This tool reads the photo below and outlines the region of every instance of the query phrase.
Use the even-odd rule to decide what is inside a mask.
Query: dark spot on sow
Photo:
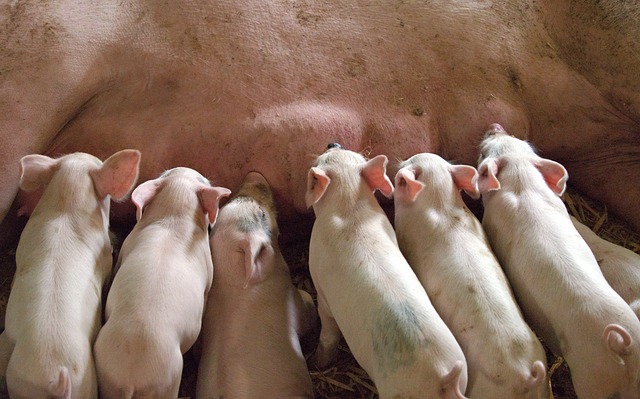
[[[522,84],[519,75],[517,71],[514,67],[510,66],[512,67],[508,67],[507,72],[508,78],[510,82],[514,89],[514,90],[518,91],[522,90]]]

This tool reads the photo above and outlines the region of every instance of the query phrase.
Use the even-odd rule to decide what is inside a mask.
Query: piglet
[[[483,225],[495,253],[504,269],[527,321],[554,353],[563,355],[570,368],[574,387],[578,397],[582,399],[627,398],[640,398],[640,341],[640,323],[631,309],[606,281],[591,251],[574,227],[560,198],[565,189],[568,176],[564,167],[556,162],[539,157],[527,142],[508,135],[500,125],[492,125],[482,143],[478,183],[485,207]]]
[[[464,204],[459,190],[464,190],[474,198],[479,198],[476,184],[477,174],[475,168],[465,165],[451,165],[436,154],[416,154],[401,164],[395,179],[395,227],[400,249],[417,275],[438,313],[450,329],[463,350],[468,364],[469,380],[466,394],[476,399],[513,398],[548,399],[550,394],[545,364],[546,360],[544,349],[521,315],[505,276],[489,246],[480,222]]]
[[[367,161],[359,154],[333,146],[318,157],[309,171],[306,198],[308,206],[313,206],[316,217],[312,232],[309,253],[309,269],[318,294],[318,311],[322,326],[315,361],[319,367],[326,367],[334,356],[342,332],[355,358],[372,379],[381,398],[415,397],[420,398],[462,398],[467,385],[467,368],[463,352],[450,331],[435,311],[424,289],[400,251],[393,228],[374,196],[374,191],[379,190],[389,198],[394,189],[386,174],[387,158],[382,154]]]
[[[215,222],[220,198],[231,194],[227,188],[212,187],[208,180],[193,169],[181,167],[169,170],[156,179],[145,182],[136,188],[132,194],[132,199],[137,208],[137,223],[123,243],[117,265],[118,269],[107,298],[105,314],[106,321],[95,342],[94,350],[100,393],[103,399],[140,397],[177,398],[183,363],[182,355],[192,346],[200,331],[206,296],[211,286],[213,269],[208,241],[208,224]]]
[[[261,174],[252,171],[245,179],[236,197],[221,209],[210,239],[215,275],[208,299],[202,334],[202,353],[198,372],[197,399],[216,398],[313,398],[311,379],[301,350],[299,338],[314,327],[317,316],[311,295],[293,287],[288,267],[279,249],[275,205],[269,185]]]
[[[572,217],[571,218],[575,228],[585,241],[593,253],[605,278],[611,286],[630,306],[636,315],[640,318],[640,255],[630,250],[618,245],[612,243],[600,237],[588,227],[581,223],[576,218]]]
[[[101,323],[102,288],[112,268],[112,248],[108,234],[110,197],[119,201],[131,190],[138,177],[140,154],[138,150],[123,150],[109,157],[104,163],[94,156],[83,153],[74,153],[55,159],[41,155],[28,155],[21,159],[20,188],[29,193],[44,187],[43,192],[21,235],[16,254],[16,271],[7,307],[5,330],[0,338],[1,351],[6,357],[1,360],[10,398],[97,398],[97,384],[92,347]]]

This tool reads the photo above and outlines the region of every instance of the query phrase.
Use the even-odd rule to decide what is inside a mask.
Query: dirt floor
[[[342,399],[361,398],[378,398],[375,387],[367,375],[359,366],[349,351],[348,346],[343,342],[340,347],[339,359],[328,370],[309,369],[313,381],[317,398],[338,398]],[[564,197],[569,212],[604,238],[640,253],[640,236],[633,233],[623,225],[610,218],[605,208],[580,196],[570,190]],[[284,255],[292,271],[292,278],[295,285],[308,291],[315,297],[315,290],[308,272],[308,242],[303,239],[283,248]],[[568,367],[561,359],[547,352],[554,398],[561,399],[576,398],[572,386]],[[3,326],[5,311],[12,277],[15,271],[15,248],[0,253],[0,320]],[[197,359],[191,350],[186,354],[180,397],[195,397],[195,380],[197,372]],[[307,359],[309,359],[317,343],[320,328],[319,326],[303,340],[303,350]],[[8,396],[2,383],[0,387],[0,399]]]

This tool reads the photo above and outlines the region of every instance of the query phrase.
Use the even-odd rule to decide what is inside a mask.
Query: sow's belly
[[[100,115],[106,109],[104,104],[93,105],[58,134],[47,154],[54,155],[76,151],[90,152],[104,159],[114,152],[124,148],[136,148],[142,152],[140,176],[138,183],[156,177],[164,171],[177,166],[187,166],[199,171],[216,185],[227,187],[235,192],[246,174],[251,171],[258,171],[264,175],[272,187],[275,195],[280,219],[285,221],[307,211],[304,201],[307,173],[316,156],[323,152],[329,143],[338,142],[346,148],[371,156],[382,154],[389,156],[388,173],[392,179],[398,162],[418,152],[440,151],[442,141],[434,131],[433,118],[424,113],[396,107],[386,107],[375,101],[355,106],[347,101],[302,101],[270,106],[266,104],[249,107],[222,100],[200,101],[186,105],[177,99],[170,103],[159,102],[145,107],[138,104],[118,104],[119,111]],[[134,220],[134,207],[128,202],[113,205],[112,216],[116,222]],[[455,151],[454,157],[464,156],[466,162],[473,162],[475,156],[473,148],[477,143],[472,143],[467,152]],[[476,136],[479,140],[486,126],[478,126]]]

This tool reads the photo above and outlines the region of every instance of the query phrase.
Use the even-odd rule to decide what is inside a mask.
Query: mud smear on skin
[[[309,371],[312,378],[316,398],[360,399],[365,398],[373,399],[378,397],[374,386],[367,374],[357,363],[343,339],[340,344],[336,361],[327,370],[318,370],[311,366]],[[634,233],[621,223],[611,218],[603,205],[591,201],[570,190],[563,196],[569,212],[603,238],[640,253],[640,235]],[[300,237],[295,241],[288,242],[283,248],[283,255],[290,267],[294,286],[310,293],[316,300],[316,292],[308,270],[308,232],[292,229],[284,233],[293,237]],[[570,372],[566,364],[547,350],[547,363],[551,379],[555,399],[576,399],[571,382]],[[15,246],[10,249],[4,249],[0,254],[0,315],[3,321],[12,279],[15,272]],[[184,357],[183,376],[180,391],[180,398],[194,398],[198,363],[197,343]],[[320,327],[319,322],[317,328],[302,340],[303,352],[308,363],[318,342]],[[114,256],[116,258],[123,239],[129,231],[124,229],[116,233]],[[8,398],[3,378],[0,382],[0,399]],[[402,347],[388,342],[387,348]]]

